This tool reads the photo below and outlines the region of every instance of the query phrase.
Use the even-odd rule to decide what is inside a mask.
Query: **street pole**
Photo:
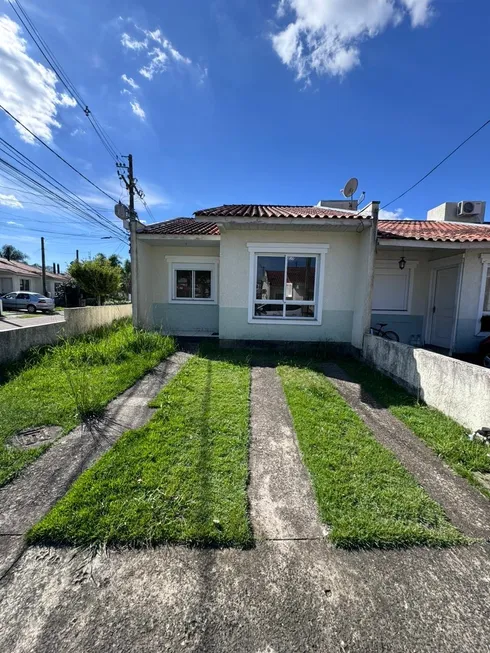
[[[79,251],[77,248],[76,253],[76,260],[78,263],[79,259]]]
[[[41,246],[42,268],[42,281],[43,293],[46,297],[47,290],[46,285],[46,275],[45,254],[45,244],[44,237],[41,237]]]

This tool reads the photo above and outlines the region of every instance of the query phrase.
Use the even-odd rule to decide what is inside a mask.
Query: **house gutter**
[[[455,322],[454,327],[452,333],[451,342],[449,352],[449,356],[452,357],[456,343],[457,334],[460,311],[460,306],[461,302],[463,281],[465,268],[466,256],[465,251],[462,255],[462,263],[461,263],[459,280],[458,289],[458,295],[456,307]]]

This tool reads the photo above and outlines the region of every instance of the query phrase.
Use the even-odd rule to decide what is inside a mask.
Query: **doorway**
[[[457,293],[459,273],[459,266],[454,266],[435,270],[434,291],[432,306],[432,315],[429,344],[446,349],[450,349],[452,342],[452,337],[456,313]]]

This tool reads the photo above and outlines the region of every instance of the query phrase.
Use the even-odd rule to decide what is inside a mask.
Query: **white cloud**
[[[7,221],[7,225],[9,225],[23,227],[24,225],[15,221]]]
[[[164,72],[167,68],[168,57],[160,48],[156,48],[149,53],[150,63],[139,70],[140,74],[145,77],[149,80],[152,80],[154,75],[158,73]]]
[[[145,192],[145,199],[151,208],[171,205],[171,201],[168,196],[164,193],[160,187],[142,178],[137,184]],[[92,206],[98,208],[108,209],[108,215],[113,214],[114,202],[100,194],[95,192],[87,183],[86,185],[81,186],[81,190],[76,191],[81,198]],[[124,186],[123,182],[118,181],[117,178],[110,177],[101,181],[100,185],[103,190],[116,199],[120,200],[127,203],[127,192]],[[117,224],[120,225],[120,221],[114,217]]]
[[[404,209],[398,208],[393,211],[389,211],[381,209],[379,213],[379,220],[395,220],[412,219],[405,215],[404,214]]]
[[[130,102],[130,103],[133,113],[137,116],[143,121],[146,119],[146,113],[137,100],[134,100]]]
[[[135,82],[133,78],[129,77],[125,74],[124,73],[121,77],[122,80],[126,83],[133,89],[138,89],[139,87],[137,83]]]
[[[133,38],[125,31],[121,37],[121,44],[127,49],[139,52],[144,53],[149,61],[138,70],[142,76],[151,81],[156,74],[165,72],[168,68],[171,62],[183,66],[192,66],[192,60],[181,53],[162,33],[160,29],[150,30],[144,29],[139,26],[130,19],[126,19],[126,22],[131,24],[136,30],[144,35],[144,39],[140,40]],[[122,79],[134,89],[138,87],[137,85],[133,86],[134,80],[123,75]]]
[[[74,128],[70,134],[70,136],[72,136],[73,137],[79,135],[81,136],[87,133],[86,132],[84,129],[78,128]]]
[[[271,36],[273,47],[283,63],[295,71],[298,79],[308,79],[312,73],[334,76],[342,76],[360,64],[360,46],[362,41],[368,38],[373,38],[390,26],[397,26],[407,14],[411,21],[412,27],[418,27],[426,24],[432,14],[432,0],[280,0],[277,10],[277,18],[282,19],[291,14],[293,19],[287,26]]]
[[[29,56],[27,52],[27,42],[21,35],[21,29],[19,25],[4,14],[0,19],[0,103],[37,135],[48,142],[53,140],[53,129],[62,127],[56,117],[59,107],[72,107],[76,105],[75,100],[69,96],[56,90],[57,78],[53,72]],[[16,128],[20,136],[25,142],[34,143],[34,138],[17,123]]]
[[[15,195],[11,194],[8,195],[0,193],[0,205],[7,206],[13,208],[23,208],[23,204],[19,201]]]
[[[125,48],[138,51],[142,50],[147,49],[148,43],[146,39],[143,41],[139,41],[130,37],[126,32],[121,35],[121,43]]]

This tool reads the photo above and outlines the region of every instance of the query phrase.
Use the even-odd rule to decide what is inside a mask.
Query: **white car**
[[[26,310],[32,314],[39,310],[39,311],[47,313],[55,310],[55,304],[54,299],[46,297],[38,293],[20,291],[18,292],[10,292],[0,297],[1,298],[4,310]]]

